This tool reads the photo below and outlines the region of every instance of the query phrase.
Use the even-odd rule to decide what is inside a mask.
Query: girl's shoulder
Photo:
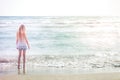
[[[18,35],[19,33],[17,30],[16,34]]]
[[[19,31],[15,32],[18,33],[19,33]]]
[[[18,34],[18,31],[15,33]]]

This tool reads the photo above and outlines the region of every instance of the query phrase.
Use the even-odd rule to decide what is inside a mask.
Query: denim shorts
[[[26,50],[27,48],[27,46],[25,42],[18,42],[17,47],[17,49],[22,50]]]

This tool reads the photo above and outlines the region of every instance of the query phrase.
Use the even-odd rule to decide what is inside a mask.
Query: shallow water
[[[42,56],[37,55],[27,56],[26,67],[26,73],[29,74],[77,74],[88,73],[92,73],[109,72],[120,72],[120,59],[119,57],[120,55],[116,54],[113,55],[105,54],[103,56],[97,55],[79,55],[81,56],[75,55],[65,55],[67,56],[58,55],[60,56],[56,55],[40,55]],[[0,60],[0,74],[17,74],[17,56],[5,56],[1,58],[0,59],[2,60]],[[20,66],[21,74],[23,69],[22,66],[23,68],[22,63],[21,61],[21,63],[21,68]],[[5,61],[3,62],[1,62],[1,61]],[[22,59],[21,60],[22,62]]]
[[[5,73],[16,72],[17,66],[17,58],[18,52],[16,49],[16,42],[15,44],[16,37],[16,33],[20,24],[24,24],[26,26],[27,36],[29,40],[31,46],[31,50],[27,50],[27,61],[26,66],[28,69],[28,75],[32,72],[45,73],[77,73],[92,72],[96,72],[115,71],[119,72],[120,64],[119,54],[120,50],[120,44],[119,46],[120,40],[120,17],[104,17],[98,16],[94,17],[80,16],[73,17],[75,16],[60,16],[62,17],[54,16],[27,16],[29,17],[23,16],[0,16],[0,45],[1,43],[0,50],[0,73]]]

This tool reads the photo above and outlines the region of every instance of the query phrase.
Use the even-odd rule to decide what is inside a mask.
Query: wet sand
[[[15,74],[1,75],[0,76],[0,80],[120,80],[120,73],[90,73],[88,74],[19,74],[21,75]]]

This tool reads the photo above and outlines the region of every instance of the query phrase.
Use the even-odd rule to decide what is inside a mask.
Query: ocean
[[[56,69],[62,69],[63,74],[65,72],[71,72],[70,69],[74,72],[76,73],[98,71],[102,72],[103,71],[119,71],[120,67],[120,61],[119,57],[120,47],[120,17],[114,16],[109,17],[107,16],[0,16],[0,66],[1,64],[0,71],[2,73],[11,70],[10,68],[12,67],[16,67],[17,65],[17,60],[18,52],[16,48],[16,33],[20,25],[20,24],[24,24],[26,28],[26,31],[27,35],[30,45],[30,49],[28,49],[26,54],[27,58],[27,66],[35,67],[35,69],[42,67],[47,67],[47,70],[41,72],[48,72],[48,68],[52,68],[54,74],[54,72],[53,68]],[[62,71],[57,71],[57,72],[61,72]]]

